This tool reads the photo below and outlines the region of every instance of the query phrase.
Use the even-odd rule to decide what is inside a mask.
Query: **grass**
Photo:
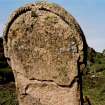
[[[100,78],[94,77],[96,78],[83,78],[85,79],[84,82],[84,87],[83,85],[84,91],[83,89],[84,96],[88,96],[90,98],[92,105],[105,105],[105,85],[104,81],[105,83],[105,78]]]
[[[0,53],[0,105],[18,105],[16,94],[14,81],[14,77],[11,69],[8,65],[5,58],[4,57],[3,51],[1,55]],[[0,46],[1,49],[3,47],[1,46]]]
[[[18,105],[16,94],[15,90],[15,86],[13,82],[12,83],[1,85],[0,86],[0,105]]]
[[[83,77],[83,92],[84,96],[88,96],[90,98],[92,105],[105,105],[105,57],[101,54],[103,53],[96,53],[94,54],[92,55],[94,56],[90,56],[94,58],[91,58],[90,59],[92,59],[92,63],[91,61],[88,61],[89,63],[87,66],[87,75],[86,73]],[[89,60],[89,58],[88,59]]]

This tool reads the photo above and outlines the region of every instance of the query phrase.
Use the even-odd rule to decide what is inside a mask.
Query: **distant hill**
[[[0,84],[9,82],[14,81],[14,77],[11,69],[8,64],[6,59],[4,55],[3,43],[3,39],[1,37],[0,39]]]
[[[3,40],[4,39],[0,38],[0,68],[7,67],[8,65],[5,57],[4,56],[4,51],[3,44]]]
[[[4,52],[3,49],[4,51],[3,46],[3,40],[4,39],[0,38],[0,59],[4,60],[5,58],[4,56]]]

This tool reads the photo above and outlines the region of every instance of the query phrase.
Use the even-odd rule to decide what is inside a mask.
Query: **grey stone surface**
[[[17,91],[20,105],[79,105],[81,104],[81,100],[80,95],[81,97],[80,80],[80,73],[83,69],[85,65],[86,61],[86,54],[87,46],[86,42],[85,37],[80,27],[74,18],[66,11],[61,7],[55,4],[45,3],[38,3],[34,4],[30,4],[16,10],[11,16],[9,21],[6,26],[4,33],[4,46],[5,56],[10,59],[11,65],[15,78]]]

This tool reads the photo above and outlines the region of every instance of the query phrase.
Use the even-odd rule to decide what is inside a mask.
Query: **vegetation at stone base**
[[[88,53],[89,51],[88,56],[88,60],[87,64],[88,62],[86,69],[84,70],[83,81],[83,90],[84,96],[88,96],[89,97],[92,104],[93,105],[105,105],[105,57],[103,53],[95,52],[95,50],[91,48],[87,49],[89,50]]]
[[[88,57],[87,66],[85,70],[83,72],[83,94],[84,96],[88,96],[88,97],[90,100],[92,104],[93,105],[105,105],[105,52],[103,49],[103,53],[96,52],[94,49],[90,48],[88,50]],[[17,98],[16,99],[16,94],[14,82],[11,81],[14,81],[13,73],[12,72],[6,61],[5,57],[4,56],[2,40],[0,37],[0,105],[18,105]]]
[[[0,105],[18,105],[18,104],[15,91],[15,87],[14,82],[11,82],[11,83],[0,85]]]
[[[4,56],[3,41],[1,37],[0,39],[0,105],[18,105],[17,98],[16,99],[16,94],[14,82],[14,77],[12,71],[7,63],[6,58]]]

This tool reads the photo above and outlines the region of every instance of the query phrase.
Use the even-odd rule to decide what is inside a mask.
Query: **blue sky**
[[[86,37],[87,42],[89,46],[94,48],[97,51],[103,51],[101,50],[105,49],[105,0],[48,0],[46,1],[54,2],[61,5],[62,6],[69,12],[74,16],[79,23]],[[8,17],[11,13],[13,11],[17,8],[24,5],[24,4],[32,2],[34,2],[37,0],[0,0],[0,31],[0,36],[2,36],[3,28],[8,19]]]

